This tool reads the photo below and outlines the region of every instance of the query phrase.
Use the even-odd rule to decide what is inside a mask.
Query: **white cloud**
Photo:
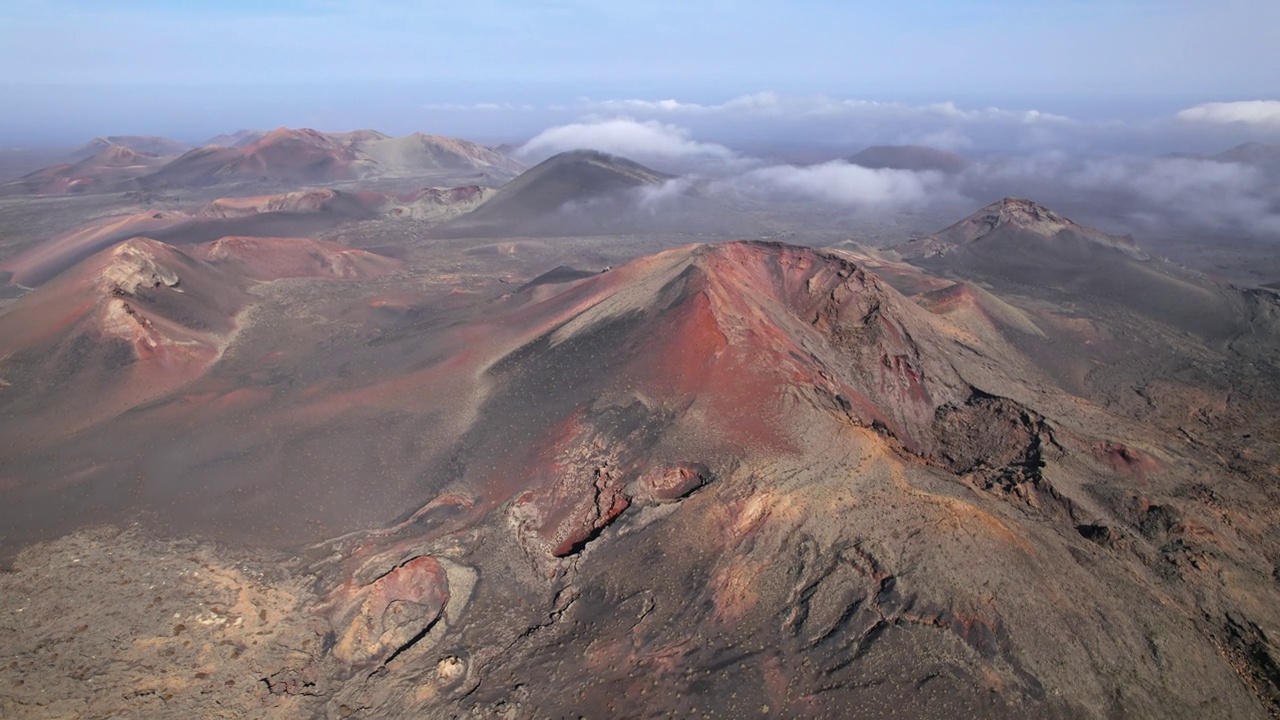
[[[1127,189],[1152,202],[1164,204],[1187,203],[1197,198],[1218,201],[1230,197],[1247,195],[1263,188],[1263,178],[1257,170],[1235,164],[1185,158],[1166,158],[1151,160],[1120,158],[1089,161],[1081,167],[1065,174],[1064,179],[1068,186],[1080,188]]]
[[[1262,169],[1241,164],[1194,158],[1150,158],[1127,156],[1082,159],[1063,152],[975,163],[962,175],[960,187],[970,196],[1023,195],[1055,206],[1060,202],[1106,214],[1132,232],[1148,235],[1214,236],[1224,234],[1266,238],[1280,234],[1280,198]]]
[[[584,100],[583,107],[588,111],[672,116],[749,115],[803,119],[829,117],[905,118],[909,117],[968,122],[996,120],[1020,124],[1071,123],[1067,117],[1037,110],[1011,110],[995,107],[964,109],[951,102],[944,102],[914,105],[906,103],[832,98],[824,95],[802,96],[782,96],[772,92],[761,92],[737,97],[722,103],[710,104],[683,102],[673,99],[654,101],[640,99]]]
[[[1183,227],[1199,227],[1218,231],[1245,232],[1255,235],[1274,235],[1280,226],[1280,214],[1276,210],[1269,184],[1258,169],[1236,164],[1186,158],[1136,159],[1114,158],[1089,162],[1064,176],[1063,181],[1070,187],[1104,192],[1114,197],[1129,194],[1133,199],[1130,204]]]
[[[869,169],[842,161],[834,161],[817,165],[803,167],[784,165],[759,168],[732,179],[721,182],[722,186],[756,195],[778,195],[811,199],[861,209],[889,210],[920,206],[932,200],[953,196],[943,174],[935,171],[920,172],[886,169]]]
[[[766,91],[759,93],[741,96],[720,104],[704,104],[679,101],[672,99],[654,101],[639,99],[583,100],[583,108],[604,112],[624,112],[638,114],[711,114],[727,112],[768,112],[778,110],[784,103],[776,93]]]
[[[544,131],[520,148],[518,155],[534,158],[577,149],[594,149],[645,162],[657,161],[662,170],[688,170],[699,176],[720,178],[706,186],[713,192],[743,193],[768,199],[778,197],[811,200],[862,210],[890,210],[921,206],[933,200],[955,198],[953,183],[941,173],[865,168],[840,160],[809,166],[767,165],[757,158],[741,156],[721,145],[694,140],[685,128],[655,120],[639,121],[627,117],[557,126]],[[641,208],[665,204],[684,195],[696,181],[686,176],[653,188],[646,188],[633,199]],[[749,102],[765,105],[769,99],[756,97]],[[952,142],[964,142],[953,137]]]
[[[678,177],[654,186],[645,185],[635,188],[638,198],[638,206],[644,209],[654,209],[680,197],[687,193],[694,183],[693,179],[686,177]]]
[[[1013,154],[979,156],[960,174],[865,168],[837,160],[814,165],[785,164],[733,152],[721,144],[699,140],[706,114],[735,112],[724,109],[729,103],[712,106],[658,100],[651,109],[681,123],[650,119],[616,118],[577,122],[545,130],[520,150],[528,157],[587,147],[625,156],[664,171],[694,175],[627,198],[638,209],[672,208],[693,188],[712,193],[769,201],[792,200],[816,202],[860,212],[919,211],[949,206],[968,198],[986,199],[1008,195],[1031,197],[1049,204],[1090,208],[1112,228],[1122,227],[1144,235],[1182,234],[1274,236],[1280,231],[1280,199],[1264,168],[1195,158],[1152,158],[1135,154],[1103,156],[1081,153],[1072,143],[1073,136],[1089,137],[1089,125],[1029,111],[965,110],[950,103],[922,106],[831,101],[834,107],[872,107],[874,112],[932,113],[937,122],[877,122],[886,142],[906,142],[942,148],[982,147],[984,136],[996,136]],[[765,124],[765,116],[787,106],[790,100],[767,94],[738,100],[748,125]],[[839,115],[829,126],[852,124]]]
[[[847,153],[869,146],[901,142],[904,137],[921,138],[917,142],[942,149],[977,148],[1016,148],[1029,151],[1070,144],[1074,138],[1090,133],[1091,123],[1037,109],[1012,109],[1000,107],[970,107],[951,102],[916,103],[831,97],[824,95],[784,95],[772,92],[759,92],[716,103],[691,102],[674,98],[651,100],[639,98],[598,100],[582,99],[575,105],[562,108],[562,112],[579,112],[576,121],[583,122],[622,116],[639,121],[654,121],[682,126],[701,136],[759,146],[775,138],[842,149]]]
[[[465,104],[447,102],[445,103],[430,103],[422,105],[422,109],[434,111],[459,112],[486,112],[509,111],[531,111],[536,109],[533,105],[525,104],[484,102]]]
[[[1240,124],[1261,126],[1280,129],[1280,100],[1259,100],[1255,101],[1225,102],[1208,103],[1185,109],[1177,113],[1176,118],[1180,121],[1215,124]]]
[[[676,160],[687,159],[731,160],[735,154],[724,146],[690,139],[686,130],[676,126],[655,121],[639,121],[625,118],[570,124],[547,129],[529,141],[517,153],[526,157],[547,156],[570,150],[589,149],[612,153],[639,160],[664,159]]]

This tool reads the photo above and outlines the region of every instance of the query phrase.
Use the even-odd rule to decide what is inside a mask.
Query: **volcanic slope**
[[[93,139],[77,150],[72,154],[72,158],[78,160],[97,155],[114,147],[121,147],[148,155],[175,157],[191,149],[191,145],[160,136],[101,136]]]
[[[236,147],[250,144],[255,141],[266,135],[268,131],[243,129],[232,133],[225,133],[214,136],[203,142],[200,146],[209,146],[213,145],[231,147]]]
[[[383,216],[419,218],[438,221],[460,214],[480,203],[493,192],[475,185],[456,188],[426,188],[403,194],[316,189],[260,196],[220,198],[188,212],[145,209],[126,214],[100,217],[41,243],[0,264],[0,271],[8,271],[10,282],[27,287],[35,287],[94,253],[134,237],[143,236],[177,244],[205,243],[229,235],[254,236],[308,235],[346,224]]]
[[[243,131],[232,136],[221,136],[198,148],[126,138],[97,138],[69,162],[41,169],[17,180],[0,185],[0,194],[52,194],[188,188],[227,185],[297,186],[369,180],[435,177],[437,181],[455,183],[482,181],[485,185],[496,185],[525,169],[520,163],[496,149],[461,139],[417,133],[403,137],[391,137],[368,129],[344,133],[323,133],[310,129],[279,128],[269,132]]]
[[[360,707],[387,717],[471,715],[514,708],[522,716],[719,714],[833,717],[930,717],[1263,716],[1274,703],[1270,637],[1280,620],[1270,557],[1276,541],[1236,503],[1249,483],[1228,474],[1217,486],[1217,505],[1179,493],[1217,461],[1189,454],[1163,427],[1138,427],[1053,387],[1010,347],[978,341],[837,254],[775,244],[730,243],[677,248],[586,278],[552,278],[501,300],[483,319],[455,328],[464,354],[413,370],[415,379],[385,378],[345,391],[375,424],[381,413],[424,412],[418,397],[429,397],[462,427],[444,466],[423,469],[420,506],[386,529],[352,534],[318,546],[319,610],[331,625],[332,642],[278,671],[315,679],[313,711]],[[323,410],[341,399],[307,392],[291,422],[326,422]],[[439,389],[471,388],[453,400]]]
[[[671,250],[592,277],[561,283],[562,293],[545,298],[545,283],[512,297],[517,308],[495,327],[522,327],[485,366],[483,401],[453,454],[456,479],[381,540],[365,536],[334,578],[367,578],[330,587],[337,642],[331,662],[360,672],[386,665],[386,676],[339,690],[333,701],[393,715],[472,713],[513,706],[532,716],[611,713],[623,706],[647,716],[773,712],[785,716],[1203,716],[1262,717],[1275,698],[1271,645],[1255,643],[1280,622],[1269,556],[1276,542],[1235,503],[1229,514],[1176,494],[1205,468],[1164,431],[1140,430],[1039,380],[1011,348],[957,340],[955,330],[853,263],[826,253],[774,244],[729,243]],[[407,627],[377,624],[383,608],[407,596],[421,598],[429,619]],[[1247,496],[1249,481],[1236,477],[1217,486],[1226,496]],[[467,580],[462,601],[452,595],[456,581]]]
[[[497,194],[476,209],[451,223],[450,230],[462,234],[489,236],[536,234],[568,224],[569,220],[561,215],[561,211],[570,206],[614,199],[632,189],[658,186],[671,177],[619,156],[588,150],[577,150],[559,154],[535,166],[500,188]]]
[[[247,145],[239,147],[210,146],[192,150],[140,181],[147,187],[182,187],[211,185],[234,181],[265,180],[312,183],[354,179],[360,176],[357,154],[353,149],[315,130],[280,128]]]
[[[333,334],[314,364],[255,390],[268,396],[252,409],[211,410],[172,396],[51,447],[13,457],[23,476],[8,497],[30,502],[44,477],[82,477],[89,461],[112,465],[73,490],[91,498],[97,477],[130,478],[145,468],[149,485],[180,481],[183,505],[167,504],[171,523],[246,534],[332,509],[350,516],[374,501],[399,507],[385,527],[348,533],[310,548],[317,597],[307,604],[313,642],[277,664],[253,668],[267,692],[247,700],[309,717],[364,713],[379,717],[561,716],[1004,717],[1263,717],[1276,708],[1280,596],[1273,575],[1280,548],[1273,522],[1280,499],[1266,480],[1274,462],[1275,408],[1235,391],[1223,403],[1179,377],[1151,378],[1204,400],[1174,417],[1133,415],[1066,392],[1005,338],[1021,316],[1007,308],[1000,332],[983,332],[986,314],[935,312],[955,298],[940,298],[927,310],[845,256],[782,244],[738,242],[680,247],[589,276],[557,271],[466,316],[404,316],[378,337]],[[1214,423],[1239,428],[1231,413],[1247,413],[1258,439],[1234,457],[1205,442]],[[263,489],[218,487],[218,478],[267,477]],[[5,522],[29,522],[6,506]],[[984,307],[1003,300],[972,292]]]
[[[1196,153],[1175,153],[1167,157],[1197,159],[1236,164],[1255,169],[1271,179],[1280,179],[1280,145],[1252,142],[1243,143],[1216,154],[1208,155]]]
[[[0,316],[0,376],[3,380],[6,418],[4,433],[11,441],[15,433],[28,439],[74,433],[170,393],[205,373],[217,360],[238,329],[240,311],[253,301],[248,291],[254,282],[296,277],[341,278],[379,277],[400,269],[399,261],[324,241],[302,238],[227,238],[182,249],[148,238],[136,237],[95,254],[7,307]],[[68,407],[77,407],[76,419],[68,423],[62,413]]]
[[[0,194],[56,194],[90,192],[113,189],[125,185],[139,177],[151,173],[168,162],[167,158],[137,150],[123,145],[112,144],[105,147],[99,152],[72,163],[59,164],[29,174],[16,181],[0,185]]]
[[[309,129],[280,128],[242,145],[205,147],[192,150],[138,181],[145,187],[181,187],[214,185],[231,182],[265,181],[291,183],[325,183],[376,178],[404,178],[442,172],[494,172],[500,177],[509,177],[522,168],[517,162],[492,148],[458,139],[417,134],[395,139],[370,130],[328,135]]]
[[[21,298],[0,315],[0,353],[6,385],[6,415],[28,417],[28,428],[36,433],[53,431],[59,407],[80,406],[79,420],[61,429],[70,433],[114,415],[127,407],[160,396],[203,372],[216,358],[226,337],[232,332],[234,312],[246,301],[243,286],[201,261],[161,242],[137,237],[87,259],[51,283]]]
[[[464,172],[488,171],[502,177],[509,177],[524,170],[524,166],[507,155],[493,148],[454,138],[416,133],[401,137],[391,137],[375,133],[371,135],[352,137],[349,142],[360,153],[375,164],[377,175],[381,177],[412,177],[428,170],[444,170]]]
[[[1057,305],[1092,306],[1103,312],[1109,309],[1127,311],[1211,341],[1227,342],[1248,329],[1248,315],[1239,291],[1167,261],[1147,254],[1129,237],[1113,236],[1079,224],[1030,200],[1006,198],[933,235],[893,247],[906,261],[944,276],[985,282],[1006,292],[1042,297]]]

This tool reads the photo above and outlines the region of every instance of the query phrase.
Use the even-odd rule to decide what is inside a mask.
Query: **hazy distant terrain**
[[[1252,145],[1205,157],[1032,160],[900,144],[805,159],[697,146],[679,162],[559,145],[563,132],[505,150],[442,136],[282,129],[220,136],[196,147],[148,136],[107,136],[4,184],[0,207],[0,543],[13,571],[0,574],[0,713],[7,717],[615,717],[1268,717],[1280,711],[1280,485],[1280,294],[1264,286],[1280,277],[1270,235],[1272,147]],[[1180,218],[1229,195],[1242,203],[1188,226]]]
[[[55,164],[0,185],[0,195],[89,193],[205,187],[223,185],[263,185],[332,183],[355,180],[396,179],[446,173],[475,173],[474,177],[507,179],[523,168],[519,162],[492,148],[456,139],[417,134],[396,138],[372,131],[327,134],[308,129],[281,128],[273,131],[214,138],[212,143],[197,147],[158,137],[113,136],[97,138],[67,157],[68,162]]]

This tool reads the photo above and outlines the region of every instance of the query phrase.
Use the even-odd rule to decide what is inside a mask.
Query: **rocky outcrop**
[[[416,557],[396,567],[367,585],[357,587],[343,586],[331,601],[334,608],[332,616],[340,633],[332,649],[334,656],[345,663],[359,665],[376,662],[385,664],[427,632],[441,616],[449,600],[449,586],[446,571],[436,559],[429,557]]]
[[[109,294],[136,295],[140,289],[171,288],[179,285],[180,279],[173,269],[162,264],[157,253],[163,253],[167,248],[150,240],[139,238],[120,244],[110,251],[110,259],[99,275],[103,291]]]
[[[530,489],[520,494],[511,506],[510,517],[525,548],[535,562],[548,558],[563,558],[577,553],[630,506],[632,500],[625,489],[637,472],[636,467],[654,438],[644,426],[628,434],[618,434],[609,428],[618,416],[641,416],[647,411],[639,403],[602,416],[590,416],[580,411],[563,423],[545,456],[546,460],[539,463]]]
[[[642,474],[635,484],[634,501],[642,503],[670,503],[683,498],[712,480],[710,468],[700,463],[681,462],[655,468]]]

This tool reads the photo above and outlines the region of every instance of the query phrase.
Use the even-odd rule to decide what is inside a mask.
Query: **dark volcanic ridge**
[[[992,204],[934,235],[893,246],[893,250],[909,262],[945,276],[982,280],[1010,292],[1047,296],[1057,302],[1080,296],[1132,312],[1204,338],[1226,342],[1248,329],[1248,313],[1240,291],[1163,259],[1147,254],[1129,236],[1114,236],[1079,224],[1029,200],[1008,198]]]
[[[63,194],[107,191],[130,184],[134,179],[163,167],[168,159],[159,155],[116,144],[107,144],[100,150],[76,162],[54,165],[24,176],[20,180],[0,186],[0,194]]]
[[[1280,145],[1257,142],[1245,142],[1222,152],[1210,155],[1190,153],[1176,153],[1168,157],[1207,160],[1224,163],[1232,163],[1255,169],[1273,180],[1280,179]]]
[[[904,257],[924,259],[951,254],[962,257],[966,253],[984,251],[993,256],[1013,252],[1021,254],[1038,253],[1032,260],[1046,265],[1067,262],[1082,266],[1099,263],[1103,253],[1113,251],[1135,260],[1148,260],[1148,256],[1139,249],[1131,237],[1117,237],[1080,225],[1061,215],[1032,201],[1018,198],[1006,198],[987,206],[970,216],[927,238],[909,241],[894,248]],[[1016,262],[1020,257],[1013,257],[1009,262]]]
[[[945,173],[957,173],[965,169],[968,164],[964,157],[954,153],[916,145],[871,146],[848,158],[849,163],[872,169],[892,169],[916,171],[937,171]]]
[[[445,224],[439,231],[447,237],[535,237],[616,234],[692,234],[699,233],[751,235],[766,232],[760,222],[750,215],[704,195],[695,182],[655,170],[623,157],[592,150],[576,150],[555,155],[507,183],[476,209]]]
[[[522,168],[517,162],[493,149],[458,139],[418,134],[395,138],[371,131],[327,134],[308,129],[279,128],[245,145],[204,147],[188,152],[157,171],[138,180],[143,187],[180,187],[213,185],[233,181],[271,181],[317,183],[385,177],[407,177],[445,170],[453,171],[513,173]]]
[[[616,198],[627,191],[644,187],[655,187],[674,177],[656,171],[622,157],[591,150],[579,150],[559,154],[542,162],[501,187],[495,195],[473,211],[453,221],[447,229],[457,234],[481,236],[523,235],[552,232],[569,223],[561,213],[569,205]]]

